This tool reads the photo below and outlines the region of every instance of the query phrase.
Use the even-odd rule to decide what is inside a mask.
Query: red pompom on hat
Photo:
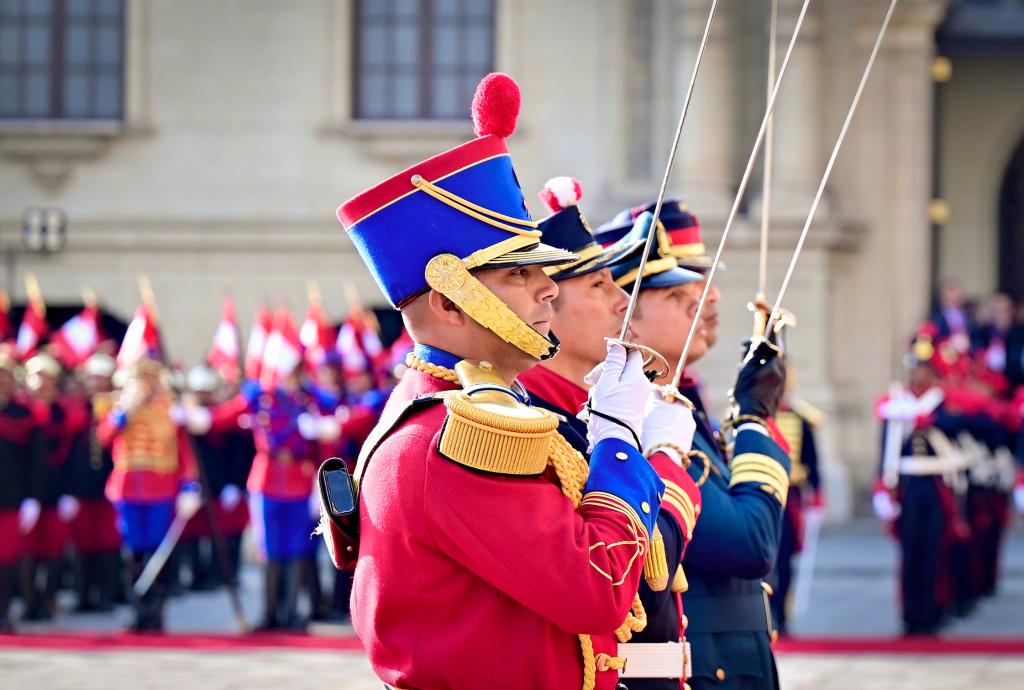
[[[582,185],[577,179],[566,176],[553,177],[546,182],[543,188],[538,194],[539,198],[552,213],[556,213],[569,207],[577,205],[582,197]]]
[[[495,72],[484,77],[478,85],[472,103],[471,111],[476,134],[480,137],[491,135],[504,139],[511,135],[515,130],[521,104],[521,94],[517,83],[506,74]]]

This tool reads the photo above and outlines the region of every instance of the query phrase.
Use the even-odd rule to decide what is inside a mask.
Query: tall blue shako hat
[[[392,305],[399,308],[429,289],[435,289],[456,303],[468,316],[536,359],[545,359],[557,352],[557,340],[545,337],[528,325],[471,274],[474,269],[532,265],[555,265],[576,260],[574,254],[540,243],[541,234],[527,209],[504,139],[514,132],[521,102],[518,85],[507,75],[492,72],[478,86],[472,103],[472,114],[478,138],[412,166],[342,204],[336,213],[375,279]]]

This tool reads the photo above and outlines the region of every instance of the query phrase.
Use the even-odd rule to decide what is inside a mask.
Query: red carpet
[[[335,637],[277,633],[257,633],[246,635],[170,634],[82,633],[0,635],[0,648],[28,648],[77,651],[95,651],[125,649],[176,649],[210,651],[237,651],[272,648],[304,650],[362,651],[362,645],[355,636]]]
[[[915,654],[938,655],[960,654],[969,655],[1024,655],[1024,638],[977,638],[961,639],[923,638],[894,638],[872,637],[870,638],[789,638],[778,641],[774,648],[778,654],[783,655],[791,653],[814,654]]]
[[[335,637],[294,634],[259,633],[242,636],[198,634],[147,635],[123,633],[83,633],[0,635],[0,649],[9,648],[41,649],[75,651],[97,651],[127,649],[171,649],[209,651],[237,651],[267,649],[362,651],[361,643],[353,636]],[[924,638],[798,638],[780,640],[775,647],[777,654],[837,654],[1024,655],[1024,639],[998,638],[982,638],[949,640]]]

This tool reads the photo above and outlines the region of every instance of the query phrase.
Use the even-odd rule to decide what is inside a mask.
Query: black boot
[[[268,561],[264,567],[265,578],[264,597],[264,620],[255,630],[260,631],[269,631],[280,630],[283,626],[279,613],[279,604],[282,591],[283,566],[280,562]]]
[[[92,574],[93,578],[92,587],[96,594],[95,605],[95,610],[105,612],[113,610],[118,590],[123,590],[121,557],[120,552],[115,550],[96,554]]]
[[[37,580],[39,576],[39,563],[31,557],[26,557],[22,562],[21,567],[22,595],[25,608],[22,620],[27,621],[40,621],[51,620],[53,613],[46,600],[45,591],[37,586]]]
[[[325,621],[329,619],[330,613],[330,600],[325,596],[321,584],[320,575],[315,555],[305,558],[304,576],[308,584],[307,586],[310,602],[310,619],[316,621]]]
[[[77,600],[74,611],[80,613],[96,611],[92,595],[92,583],[94,579],[92,572],[96,566],[96,554],[76,554],[74,561],[74,566]]]
[[[228,564],[228,570],[231,583],[237,585],[239,581],[239,576],[241,561],[241,544],[242,540],[241,535],[236,535],[225,538]]]
[[[308,567],[308,559],[298,558],[288,564],[285,582],[286,591],[284,623],[289,630],[304,631],[307,625],[307,621],[298,615],[298,601],[302,591],[309,588]]]
[[[132,592],[132,603],[134,611],[134,617],[128,629],[133,632],[158,632],[162,630],[162,610],[164,591],[168,571],[164,570],[154,581],[146,592],[140,596]],[[133,552],[130,569],[132,583],[136,582],[144,569],[145,565],[152,556],[152,552]]]
[[[58,612],[58,593],[61,589],[64,561],[60,556],[56,558],[51,558],[46,560],[46,573],[44,595],[44,599],[51,618]]]
[[[12,600],[15,577],[16,566],[12,565],[0,565],[0,634],[10,634],[15,632],[14,628],[9,616],[11,599]]]

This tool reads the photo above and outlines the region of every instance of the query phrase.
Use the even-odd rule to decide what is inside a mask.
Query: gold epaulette
[[[463,360],[455,366],[464,389],[446,394],[445,403],[448,413],[439,444],[439,452],[448,459],[478,471],[507,475],[530,476],[543,474],[548,463],[550,447],[559,422],[552,413],[520,402],[501,376],[486,362],[475,364]]]
[[[813,427],[821,426],[826,420],[827,416],[824,412],[807,402],[801,399],[792,399],[791,404],[794,411],[802,417]]]
[[[91,402],[92,412],[94,419],[99,420],[103,419],[110,411],[113,408],[114,400],[112,393],[97,393],[92,398]]]

